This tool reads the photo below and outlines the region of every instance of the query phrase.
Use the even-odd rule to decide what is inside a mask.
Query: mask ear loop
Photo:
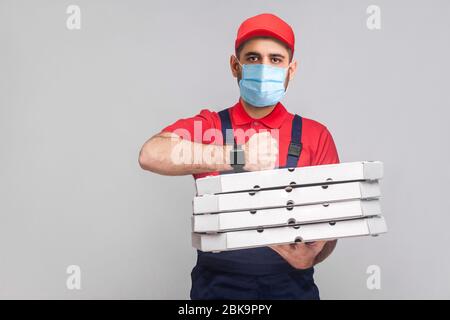
[[[286,77],[285,82],[287,79],[287,83],[285,89],[285,94],[287,93],[289,86],[290,79],[289,78],[289,70],[291,62],[290,64],[289,62],[289,64],[286,71]]]
[[[241,79],[242,81],[243,73],[243,64],[241,64],[239,60],[235,54],[236,61],[238,62],[238,63],[240,67]],[[240,82],[239,80],[239,84],[240,86]]]
[[[287,65],[286,75],[288,83],[287,84],[285,90],[285,94],[287,93],[289,86],[290,79],[289,78],[289,70],[292,63],[292,62],[293,61],[289,62],[288,67]]]
[[[235,56],[236,60],[238,63],[241,69],[241,73],[243,69],[243,64],[241,64],[241,63],[237,57],[238,56]]]

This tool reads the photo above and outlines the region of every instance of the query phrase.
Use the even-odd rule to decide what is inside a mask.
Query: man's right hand
[[[278,143],[276,139],[272,137],[271,133],[267,131],[259,133],[253,134],[245,144],[243,147],[245,155],[245,165],[243,169],[247,171],[254,171],[274,169],[277,163],[278,155]]]

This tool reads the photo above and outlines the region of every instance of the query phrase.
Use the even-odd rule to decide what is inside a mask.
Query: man
[[[180,175],[193,174],[195,179],[209,175],[226,174],[239,167],[232,160],[239,150],[244,154],[244,170],[251,171],[271,169],[279,167],[296,167],[340,163],[333,139],[327,127],[316,121],[289,113],[280,101],[286,92],[289,81],[293,79],[298,63],[293,59],[295,38],[292,28],[283,20],[273,14],[260,14],[244,21],[238,29],[235,45],[235,54],[230,57],[231,72],[238,82],[240,93],[239,101],[233,106],[218,113],[203,108],[195,117],[181,119],[166,127],[144,144],[139,156],[139,163],[143,169],[165,175]],[[197,263],[191,274],[192,282],[191,299],[319,299],[319,291],[313,280],[314,266],[330,255],[336,244],[335,240],[272,246],[212,253],[197,251]],[[214,159],[214,161],[185,161],[197,157],[200,149],[202,159]],[[220,137],[210,134],[210,130],[222,130]],[[232,143],[225,136],[229,130],[233,130]],[[173,155],[182,155],[183,161]]]

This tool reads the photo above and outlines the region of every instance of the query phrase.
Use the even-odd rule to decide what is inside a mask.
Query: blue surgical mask
[[[288,68],[276,67],[265,64],[240,64],[242,69],[242,77],[239,83],[241,97],[248,103],[256,107],[263,107],[277,104],[283,97],[286,91],[284,85],[286,78]]]

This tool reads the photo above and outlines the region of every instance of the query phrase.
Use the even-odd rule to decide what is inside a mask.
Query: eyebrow
[[[285,57],[284,55],[277,53],[273,54],[268,55],[272,58],[279,58],[284,59]]]
[[[285,56],[279,53],[272,53],[274,54],[270,54],[268,55],[272,58],[279,58],[284,59],[285,57]],[[245,55],[245,57],[253,56],[257,56],[260,57],[261,55],[260,53],[256,52],[247,52]]]

